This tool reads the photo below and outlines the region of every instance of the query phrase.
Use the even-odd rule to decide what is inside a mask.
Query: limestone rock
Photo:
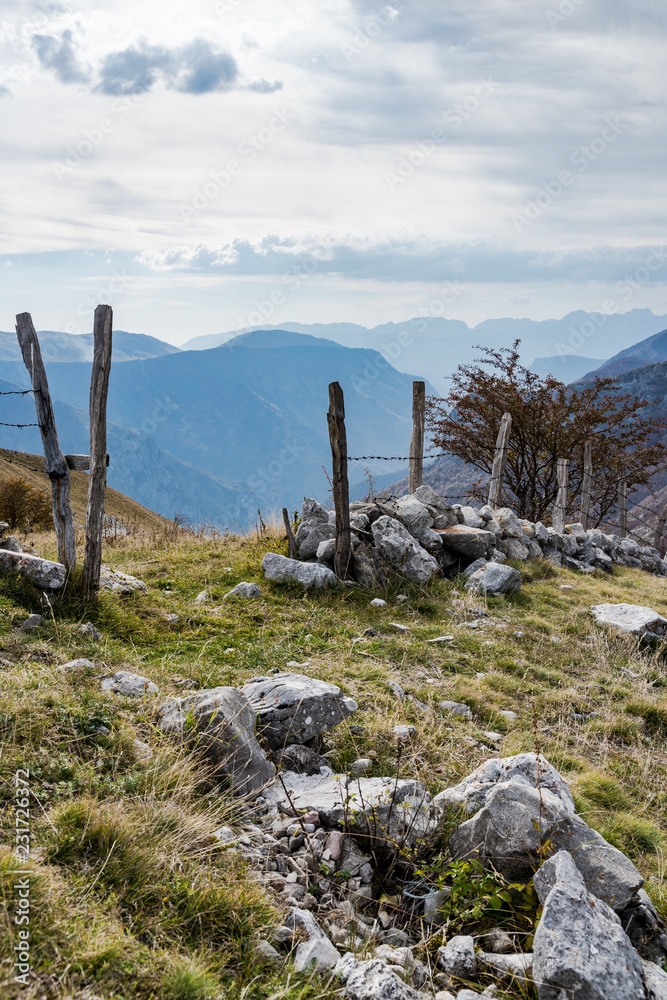
[[[102,633],[94,626],[91,621],[80,627],[79,631],[82,637],[95,642],[100,642],[102,639]]]
[[[438,570],[438,564],[435,558],[425,551],[400,522],[384,514],[373,523],[371,528],[377,552],[382,560],[403,574],[407,579],[417,583],[424,583]]]
[[[656,639],[663,639],[667,633],[667,619],[650,608],[623,603],[618,604],[601,604],[591,608],[592,614],[598,623],[609,625],[628,634],[641,638]]]
[[[120,695],[132,697],[142,697],[159,693],[159,688],[147,678],[129,671],[121,670],[101,680],[102,690]]]
[[[437,704],[440,708],[453,714],[469,720],[473,719],[473,715],[472,711],[468,705],[451,701],[442,701]]]
[[[646,960],[641,960],[642,971],[644,982],[646,989],[647,1000],[667,1000],[667,973],[654,963]]]
[[[495,535],[485,529],[469,527],[465,525],[460,524],[438,531],[442,539],[443,546],[457,555],[467,560],[474,560],[488,555],[495,544]]]
[[[522,580],[520,572],[511,567],[495,562],[487,562],[483,567],[477,570],[471,575],[466,584],[466,589],[489,596],[498,596],[503,594],[515,592],[521,588]]]
[[[563,851],[544,863],[551,871],[537,880],[544,908],[534,936],[533,975],[540,1000],[558,1000],[562,997],[580,998],[584,1000],[639,1000],[645,996],[640,959],[623,930],[618,916],[602,901],[592,896],[569,855]]]
[[[0,544],[0,549],[16,553],[21,553],[23,550],[18,540],[13,536],[7,536]]]
[[[345,984],[343,994],[350,1000],[423,1000],[424,995],[405,982],[380,959],[360,961],[349,951],[340,960],[334,970],[335,975]]]
[[[34,630],[41,627],[44,623],[44,620],[42,616],[38,614],[31,614],[28,618],[23,621],[17,628],[18,631],[26,632]]]
[[[507,558],[522,561],[526,561],[530,555],[530,547],[521,539],[513,538],[501,539],[496,542],[497,547],[504,553]],[[530,540],[526,539],[526,542]]]
[[[521,539],[524,533],[522,522],[510,508],[501,508],[495,511],[495,518],[502,528],[503,534],[506,538],[514,538]]]
[[[377,778],[349,778],[339,775],[324,776],[284,773],[283,778],[289,797],[280,783],[266,790],[263,797],[268,801],[276,803],[283,812],[292,813],[292,807],[297,809],[316,810],[324,827],[336,829],[345,824],[350,833],[363,837],[369,836],[377,842],[386,840],[411,845],[420,839],[432,836],[438,828],[430,794],[421,783],[413,779]]]
[[[276,582],[295,582],[305,588],[314,587],[320,588],[337,585],[339,581],[333,572],[325,566],[317,563],[306,563],[291,559],[276,553],[266,553],[262,561],[262,569],[266,579]]]
[[[330,769],[328,760],[309,747],[298,744],[291,744],[276,753],[276,759],[283,770],[306,775],[320,774],[323,767]]]
[[[108,567],[102,564],[100,579],[100,590],[123,595],[128,595],[134,593],[147,593],[147,588],[145,583],[139,579],[131,575],[116,570],[112,570]]]
[[[64,565],[29,554],[13,552],[0,548],[0,575],[8,575],[14,573],[27,580],[41,590],[57,589],[65,584],[66,572]]]
[[[252,598],[261,597],[261,591],[257,583],[244,581],[239,583],[230,591],[225,595],[224,600],[232,597],[247,598]]]
[[[243,686],[242,691],[259,717],[260,732],[270,748],[275,750],[291,743],[303,743],[314,736],[333,728],[357,710],[357,703],[342,693],[339,687],[309,676],[293,673],[284,673],[250,680]]]
[[[337,950],[323,932],[312,913],[303,909],[292,907],[285,918],[285,925],[307,939],[300,941],[295,950],[293,961],[296,971],[319,972],[334,968],[340,960],[340,956]]]
[[[458,935],[453,937],[443,946],[438,949],[437,958],[438,965],[449,975],[461,979],[469,979],[475,976],[477,971],[477,959],[474,948],[474,942],[472,937],[467,935]]]
[[[530,982],[533,964],[533,954],[519,952],[512,954],[505,954],[481,952],[477,955],[478,964],[492,970],[499,979],[512,979],[522,983]]]
[[[275,776],[275,767],[268,762],[255,737],[256,715],[243,693],[230,686],[203,690],[182,699],[176,699],[164,705],[160,711],[158,724],[161,731],[180,737],[192,737],[206,749],[208,756],[221,776],[228,780],[234,793],[245,794],[263,788]]]

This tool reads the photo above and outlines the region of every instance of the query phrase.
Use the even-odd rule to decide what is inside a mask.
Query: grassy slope
[[[473,601],[454,582],[434,581],[423,589],[396,582],[379,595],[390,603],[386,610],[369,608],[370,594],[353,590],[309,595],[262,583],[259,563],[266,548],[282,550],[282,541],[232,538],[209,541],[164,535],[161,540],[128,539],[107,548],[104,561],[144,579],[149,595],[122,600],[105,595],[95,610],[65,598],[55,599],[51,621],[36,635],[12,631],[28,612],[41,611],[40,596],[16,584],[0,583],[0,693],[3,765],[2,796],[11,797],[14,768],[29,767],[40,807],[32,816],[36,870],[35,962],[41,985],[32,992],[10,985],[9,935],[0,935],[0,983],[7,996],[41,997],[51,982],[54,997],[88,986],[101,996],[179,999],[237,995],[244,987],[253,997],[274,993],[278,980],[252,958],[251,940],[277,919],[247,875],[229,855],[211,849],[210,831],[230,818],[230,802],[208,794],[197,769],[154,731],[152,706],[101,694],[98,678],[125,664],[156,681],[165,696],[183,693],[177,681],[190,677],[203,687],[238,683],[296,660],[315,676],[338,683],[360,703],[352,722],[366,726],[365,736],[355,736],[343,724],[327,737],[326,749],[336,769],[363,755],[375,759],[374,773],[416,775],[434,792],[452,784],[498,751],[484,731],[503,732],[502,756],[539,747],[570,781],[579,808],[589,822],[634,859],[657,906],[667,911],[662,855],[667,835],[667,696],[663,657],[592,624],[590,605],[625,600],[667,613],[665,581],[631,569],[616,569],[614,575],[577,576],[539,561],[523,567],[524,587],[517,596],[489,600],[485,627],[471,630]],[[221,598],[238,581],[255,579],[263,588],[262,600],[224,603]],[[398,762],[391,728],[405,721],[418,727],[413,746]],[[474,723],[465,723],[436,707],[442,699],[466,701],[474,710]],[[428,714],[390,694],[388,678],[433,708]],[[78,636],[79,624],[93,620],[105,637],[97,647]],[[132,745],[136,735],[154,748],[153,762],[140,765]],[[95,659],[95,673],[59,667],[78,655]],[[6,901],[11,897],[10,857],[5,857],[2,881]],[[4,813],[3,844],[12,842],[10,802]],[[447,633],[455,636],[450,644],[428,645],[424,640]],[[192,602],[205,586],[213,597],[207,605]],[[369,625],[378,630],[377,636],[352,645]],[[46,556],[54,542],[44,537],[34,544]],[[574,720],[572,712],[600,714],[586,723]],[[519,713],[514,723],[497,714],[505,708]],[[410,633],[398,634],[388,622],[407,624]],[[180,621],[170,626],[163,614],[176,612]],[[95,732],[100,724],[111,730],[108,737]],[[395,604],[400,591],[410,600]]]
[[[105,512],[121,521],[126,526],[147,531],[164,529],[166,519],[108,486],[106,493]],[[5,449],[0,449],[0,483],[13,479],[19,476],[45,491],[50,497],[51,489],[49,477],[44,471],[44,457]],[[79,524],[85,524],[85,514],[87,502],[88,473],[72,471],[71,476],[71,499],[74,518]]]

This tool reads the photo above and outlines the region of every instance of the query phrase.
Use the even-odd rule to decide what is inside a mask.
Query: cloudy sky
[[[623,311],[640,306],[667,313],[667,241],[663,190],[666,152],[664,45],[667,11],[659,0],[408,0],[188,0],[109,0],[105,3],[7,0],[0,4],[0,102],[3,181],[0,197],[0,329],[12,329],[15,312],[32,311],[37,328],[88,332],[95,303],[112,303],[116,326],[180,343],[193,336],[243,327],[262,309],[274,326],[281,321],[383,323],[429,311],[473,322],[500,316],[559,317],[576,308]]]

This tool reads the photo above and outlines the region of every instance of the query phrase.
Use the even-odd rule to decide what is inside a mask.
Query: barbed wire
[[[21,429],[27,427],[43,427],[38,423],[9,423],[0,421],[0,426],[4,426],[17,428]]]
[[[41,389],[28,389],[24,390],[0,391],[0,395],[25,395],[30,393],[39,392],[41,395]]]
[[[374,460],[397,461],[409,461],[411,460],[410,456],[391,456],[370,455],[366,456],[348,456],[348,461],[365,461]],[[429,454],[423,456],[423,462],[433,458],[446,457],[451,454],[448,451],[447,453]]]

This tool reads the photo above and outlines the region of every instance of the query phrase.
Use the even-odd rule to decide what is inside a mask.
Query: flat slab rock
[[[277,750],[290,743],[301,744],[314,736],[331,729],[354,713],[358,707],[356,701],[344,695],[339,687],[312,677],[295,673],[284,673],[250,680],[241,689],[259,718],[259,731],[271,750]]]
[[[652,609],[624,603],[618,604],[603,604],[591,607],[591,612],[598,623],[609,625],[623,632],[640,637],[662,639],[667,635],[667,619]]]
[[[376,843],[387,839],[397,843],[411,845],[422,839],[436,835],[438,828],[437,815],[428,791],[421,783],[413,779],[401,779],[376,777],[351,779],[344,775],[308,775],[283,772],[281,783],[277,783],[263,793],[266,800],[277,804],[282,811],[291,814],[292,808],[318,811],[323,827],[335,828],[346,825],[347,831],[361,837],[370,836]]]
[[[15,573],[41,589],[58,589],[65,583],[66,571],[62,564],[25,553],[15,552],[2,549],[0,553],[0,574],[5,575]]]

